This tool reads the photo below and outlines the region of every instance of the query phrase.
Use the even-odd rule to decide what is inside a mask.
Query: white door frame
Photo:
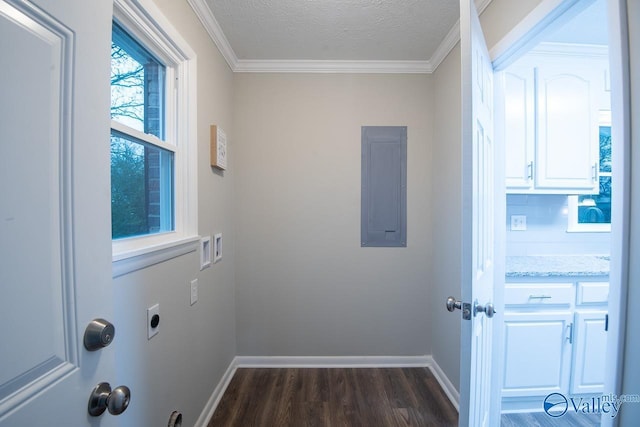
[[[626,0],[608,0],[609,12],[609,32],[610,70],[611,76],[617,76],[621,78],[611,80],[612,132],[619,148],[613,154],[615,175],[613,195],[615,209],[613,213],[611,237],[611,257],[609,313],[618,313],[609,317],[609,336],[607,342],[607,359],[605,377],[605,393],[621,394],[622,386],[623,358],[625,348],[626,314],[629,277],[630,230],[631,226],[631,130],[629,55]],[[503,68],[520,54],[537,43],[542,32],[554,25],[554,21],[575,6],[581,0],[545,0],[505,36],[490,52],[496,69]],[[501,396],[502,371],[498,369],[503,363],[503,353],[499,351],[494,358],[494,380],[492,384],[492,396]],[[496,280],[494,299],[497,307],[503,307],[503,282]],[[494,337],[497,343],[502,343],[503,336],[501,316],[494,324]],[[603,417],[602,426],[615,426],[619,423],[617,418]],[[497,251],[504,248],[505,235],[497,230]],[[496,399],[492,413],[499,414],[500,399]],[[504,207],[497,198],[497,211]]]
[[[612,159],[615,170],[620,170],[613,181],[613,204],[620,209],[612,211],[611,252],[611,261],[610,282],[619,285],[610,287],[609,304],[609,313],[618,313],[609,317],[609,334],[607,345],[605,380],[605,393],[622,394],[623,390],[624,357],[628,299],[630,278],[631,231],[633,226],[637,227],[637,219],[633,221],[631,196],[632,186],[632,139],[631,129],[633,122],[631,114],[630,63],[630,50],[626,0],[608,0],[611,76],[620,76],[620,79],[611,79],[612,137],[613,141],[621,141],[617,145],[620,149],[612,151]],[[615,426],[619,425],[620,418],[603,417],[601,423],[603,427]],[[640,394],[640,390],[631,391]]]

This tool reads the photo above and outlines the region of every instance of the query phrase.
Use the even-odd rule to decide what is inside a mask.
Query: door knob
[[[96,351],[109,345],[112,341],[115,335],[115,328],[113,324],[103,319],[95,319],[90,322],[85,331],[84,338],[84,346],[89,351]]]
[[[455,298],[451,296],[447,298],[446,303],[447,311],[452,312],[456,309],[461,309],[462,305],[462,303],[461,302],[456,300]]]
[[[451,296],[447,298],[446,303],[447,311],[452,312],[458,309],[462,310],[462,315],[463,319],[467,320],[471,320],[471,305],[468,303],[463,303],[455,299],[455,298]]]
[[[488,318],[492,318],[496,312],[494,307],[492,303],[487,303],[483,305],[478,304],[477,299],[474,304],[474,317],[476,316],[478,312],[484,312]]]
[[[118,415],[124,412],[127,408],[130,402],[130,389],[126,386],[119,386],[112,390],[109,383],[104,382],[97,385],[91,393],[88,406],[88,411],[90,415],[96,417],[101,415],[107,409],[111,415]]]

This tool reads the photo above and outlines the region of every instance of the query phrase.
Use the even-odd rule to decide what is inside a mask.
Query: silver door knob
[[[456,309],[461,309],[462,305],[461,301],[457,301],[454,297],[451,296],[447,298],[446,303],[447,311],[452,312]]]
[[[474,316],[476,316],[478,312],[484,312],[488,318],[492,318],[496,312],[496,311],[492,303],[486,303],[485,305],[481,305],[476,301],[475,300],[474,307]]]
[[[124,412],[127,408],[130,402],[130,389],[126,386],[119,386],[112,390],[109,383],[104,382],[97,385],[91,393],[88,406],[88,411],[90,415],[96,417],[101,415],[107,409],[111,415],[118,415]]]

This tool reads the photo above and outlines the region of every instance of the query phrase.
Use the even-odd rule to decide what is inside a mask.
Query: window
[[[115,0],[111,50],[111,194],[114,277],[194,250],[200,240],[197,235],[196,116],[196,71],[195,54],[151,1]]]
[[[111,187],[112,209],[112,238],[116,239],[174,230],[173,182],[175,146],[164,147],[159,143],[164,141],[165,67],[115,22],[112,34],[111,59],[111,118],[114,122],[111,133]]]
[[[611,191],[612,169],[611,146],[611,121],[610,112],[601,113],[599,132],[599,151],[600,157],[598,174],[599,184],[599,193],[595,195],[591,195],[569,196],[568,204],[569,206],[569,231],[596,231],[607,232],[611,230]]]

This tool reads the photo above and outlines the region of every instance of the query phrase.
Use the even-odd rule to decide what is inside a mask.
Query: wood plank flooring
[[[600,426],[600,415],[596,414],[585,414],[568,411],[562,417],[553,418],[542,412],[530,413],[523,413],[503,414],[501,417],[501,427],[521,427],[525,426],[530,427],[595,427]]]
[[[382,427],[429,426],[440,427],[457,426],[458,420],[457,412],[446,396],[430,370],[426,368],[333,368],[329,369],[303,368],[241,368],[236,371],[207,427],[316,427]]]

